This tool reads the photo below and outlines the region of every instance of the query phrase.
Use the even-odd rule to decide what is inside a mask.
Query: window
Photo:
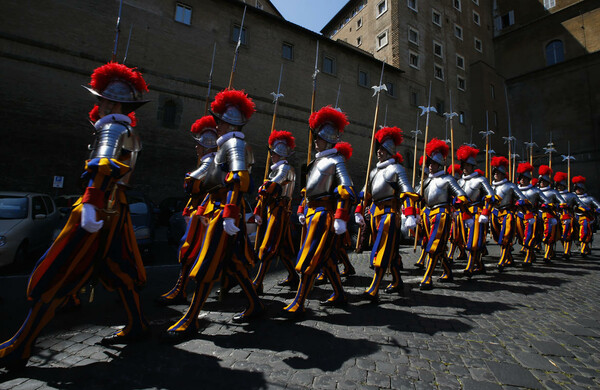
[[[376,42],[377,50],[379,50],[384,47],[388,44],[388,33],[389,32],[385,31],[384,32],[378,35],[376,39]]]
[[[454,27],[454,32],[456,37],[461,40],[463,39],[463,30],[461,26],[455,24]]]
[[[556,6],[556,1],[554,0],[544,0],[544,8],[547,10]]]
[[[460,125],[461,124],[465,124],[465,115],[464,111],[460,111],[458,117]]]
[[[294,47],[292,44],[284,42],[282,45],[282,57],[285,59],[289,60],[293,60],[294,58]]]
[[[443,81],[444,79],[443,69],[440,65],[436,64],[434,66],[434,75],[436,79]]]
[[[192,24],[191,23],[192,7],[184,4],[182,3],[176,3],[175,21],[188,25]]]
[[[387,0],[384,0],[377,4],[377,18],[378,18],[384,13],[387,11]]]
[[[515,23],[514,16],[514,11],[512,10],[507,13],[503,15],[496,17],[494,21],[495,23],[495,29],[497,30],[501,30],[506,28],[514,24]]]
[[[546,49],[546,61],[548,66],[564,61],[564,50],[562,41],[558,40],[554,40],[547,44]]]
[[[257,0],[256,3],[256,8],[261,9],[262,11],[263,7],[262,3]]]
[[[438,115],[442,116],[445,111],[445,106],[444,101],[440,99],[436,99],[435,107]]]
[[[336,69],[335,59],[331,57],[325,56],[323,57],[322,66],[322,70],[323,72],[331,75],[335,75]]]
[[[240,26],[238,25],[234,25],[233,28],[231,39],[232,41],[237,43],[240,36]],[[246,27],[242,28],[241,39],[241,44],[246,46],[247,42],[247,32]]]
[[[419,31],[411,27],[408,27],[408,41],[416,45],[419,45]]]
[[[357,38],[357,46],[361,46],[362,42],[362,37],[360,36],[358,37]]]
[[[457,76],[457,88],[460,90],[465,91],[466,89],[466,81],[463,77]]]
[[[464,70],[465,68],[465,58],[458,54],[456,54],[456,66],[460,69]]]
[[[442,22],[441,13],[435,10],[432,10],[432,22],[436,25],[441,27],[442,26]]]
[[[418,11],[417,4],[417,0],[408,0],[408,7],[411,9],[415,11]]]
[[[411,51],[409,51],[409,65],[414,68],[418,69],[420,68],[419,59],[419,54],[415,52]]]
[[[395,95],[395,91],[394,84],[391,82],[386,82],[385,84],[387,88],[387,93],[388,95],[393,97],[397,95]]]
[[[54,211],[54,204],[51,199],[51,198],[47,196],[43,196],[42,198],[45,203],[48,214],[52,214]]]
[[[163,106],[163,111],[162,126],[170,128],[173,128],[175,125],[177,111],[177,107],[176,103],[172,100],[167,100]]]
[[[417,91],[411,91],[410,90],[409,101],[412,106],[418,106],[419,104],[419,95]]]
[[[369,80],[368,73],[364,71],[360,70],[359,71],[358,80],[358,84],[361,86],[365,87],[369,87]]]
[[[491,98],[494,99],[495,99],[495,88],[494,84],[490,84],[490,90]]]
[[[474,38],[474,45],[476,50],[480,52],[482,52],[482,41],[477,38]]]
[[[463,10],[462,9],[461,4],[461,0],[453,0],[453,4],[454,8],[458,10],[459,11]]]
[[[32,198],[32,216],[34,219],[39,215],[47,215],[47,212],[46,207],[43,201],[41,196],[36,196]]]
[[[475,24],[480,25],[480,17],[479,13],[478,13],[475,11],[473,11],[473,20]]]
[[[443,58],[443,48],[441,43],[434,41],[433,44],[433,50],[435,55],[441,58]]]
[[[363,23],[362,20],[362,18],[359,18],[357,21],[356,30],[357,28],[357,30],[361,28]]]

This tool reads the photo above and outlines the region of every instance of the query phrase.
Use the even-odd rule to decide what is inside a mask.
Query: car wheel
[[[13,262],[15,264],[24,264],[27,259],[27,254],[28,252],[27,247],[27,243],[28,242],[24,241],[19,246],[15,254],[15,256]]]

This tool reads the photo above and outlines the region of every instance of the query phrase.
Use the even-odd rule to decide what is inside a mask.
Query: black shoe
[[[175,331],[167,330],[161,337],[162,341],[175,344],[192,339],[196,336],[198,332],[197,328],[192,326],[183,331]]]
[[[180,294],[172,298],[168,298],[164,296],[160,296],[154,300],[155,304],[159,306],[180,305],[186,304],[188,303],[187,298]]]
[[[463,276],[469,279],[471,279],[473,275],[473,272],[470,270],[467,269],[463,270]]]
[[[504,267],[504,266],[500,264],[497,264],[496,266],[500,274],[501,272],[502,274]]]
[[[433,284],[431,283],[419,283],[419,289],[423,291],[430,290],[434,289],[433,288]]]
[[[423,269],[425,267],[424,264],[418,263],[416,263],[414,264],[415,268],[419,269]]]
[[[473,274],[475,275],[486,274],[486,269],[484,268],[477,268],[473,270]]]
[[[348,277],[356,274],[354,267],[350,267],[352,268],[346,269],[339,275],[342,277]]]
[[[456,259],[457,260],[467,260],[468,258],[466,254],[461,254],[463,255],[459,255]]]
[[[266,314],[266,310],[262,304],[259,308],[255,309],[250,313],[247,314],[246,311],[239,313],[235,314],[232,319],[233,322],[238,323],[244,323],[252,321],[258,319],[262,317]]]
[[[563,257],[564,260],[569,261],[570,259],[570,254],[564,254]]]
[[[361,293],[361,297],[365,300],[369,301],[370,303],[377,304],[379,299],[378,296],[379,295],[374,295],[374,296],[366,292]]]
[[[347,303],[347,298],[343,297],[345,298],[338,298],[334,300],[328,300],[322,301],[321,300],[320,305],[324,307],[342,307],[346,305]]]
[[[404,290],[403,289],[403,285],[401,284],[395,287],[390,286],[385,288],[384,291],[387,294],[391,294],[398,293],[399,295],[403,295]]]
[[[18,353],[15,354],[10,354],[1,359],[0,360],[0,368],[4,367],[7,371],[13,373],[21,371],[25,368],[29,358],[20,358],[16,357]]]
[[[450,277],[444,277],[446,278],[441,277],[437,279],[437,282],[442,283],[451,283],[455,280],[453,280],[453,276],[448,276]]]
[[[128,344],[135,343],[146,340],[152,337],[151,331],[149,327],[144,330],[139,332],[130,332],[124,335],[119,335],[118,332],[105,337],[100,341],[100,345],[108,346],[118,344]]]
[[[259,285],[253,285],[254,288],[257,295],[264,295],[264,287],[262,283]]]
[[[552,261],[548,258],[545,258],[543,259],[545,264],[550,264],[551,262]]]
[[[532,266],[532,263],[523,263],[523,268],[528,268]]]
[[[285,318],[286,320],[293,321],[301,321],[305,319],[306,315],[306,310],[298,310],[293,312],[285,310],[282,310],[281,317]]]
[[[282,287],[289,286],[289,287],[294,289],[297,288],[297,287],[299,283],[299,278],[295,278],[291,279],[288,278],[284,280],[277,283],[277,285]]]

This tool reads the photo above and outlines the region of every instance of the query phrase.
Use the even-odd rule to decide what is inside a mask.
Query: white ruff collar
[[[225,134],[218,138],[217,143],[218,147],[221,147],[225,142],[234,137],[242,139],[246,138],[245,137],[244,133],[236,131],[232,131]]]
[[[478,172],[475,171],[473,172],[469,175],[464,175],[464,173],[462,177],[465,181],[466,180],[470,179],[478,175]]]
[[[499,181],[493,181],[492,184],[496,186],[504,183],[508,181],[507,178],[505,178]]]
[[[437,172],[432,174],[432,173],[429,174],[429,178],[434,178],[444,175],[446,173],[443,169]]]
[[[533,187],[532,184],[530,184],[526,186],[523,186],[519,185],[518,187],[520,191],[521,189],[521,191],[529,189]]]
[[[97,121],[94,125],[95,129],[98,130],[102,128],[105,124],[112,122],[125,122],[128,124],[132,123],[131,122],[131,117],[130,119],[127,115],[121,114],[110,114],[103,117]]]
[[[376,166],[378,169],[382,169],[395,162],[395,159],[393,158],[391,158],[387,160],[382,162],[378,162]]]
[[[283,159],[284,160],[280,160],[276,163],[272,165],[271,165],[270,169],[273,170],[280,166],[281,165],[286,164],[287,162],[287,160]]]
[[[328,149],[321,152],[316,153],[315,157],[318,158],[325,157],[337,153],[337,149],[333,148],[332,149]]]

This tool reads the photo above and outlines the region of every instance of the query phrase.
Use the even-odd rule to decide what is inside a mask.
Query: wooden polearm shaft
[[[416,126],[416,130],[410,132],[414,134],[414,156],[412,180],[412,186],[414,190],[415,184],[416,175],[417,161],[417,149],[418,135],[422,133],[419,129],[419,113],[417,110]]]
[[[112,62],[116,62],[117,53],[119,37],[120,29],[120,24],[122,8],[123,1],[121,0],[120,1],[118,15],[115,30],[115,36],[113,49],[112,54]]]
[[[382,67],[380,77],[380,82],[378,86],[373,86],[374,92],[374,96],[377,95],[376,102],[375,111],[372,129],[371,141],[370,146],[369,156],[365,181],[365,188],[362,203],[364,207],[365,201],[370,190],[370,182],[369,178],[371,170],[373,153],[374,153],[375,139],[375,135],[377,128],[377,123],[378,117],[380,96],[381,90],[387,90],[386,86],[383,83],[383,77],[385,65],[385,62],[382,62]],[[359,227],[357,238],[361,236],[362,227]],[[358,250],[360,244],[360,240],[357,240],[357,244],[356,249]]]
[[[457,113],[453,112],[452,99],[452,94],[450,89],[449,93],[450,101],[450,112],[448,113],[444,113],[444,117],[445,115],[447,122],[449,119],[450,125],[450,133],[451,155],[451,171],[453,177],[455,174],[454,163],[455,165],[454,148],[454,139],[453,122],[452,118],[459,115]]]
[[[315,110],[315,106],[317,86],[317,76],[319,72],[318,66],[319,52],[319,41],[317,40],[314,71],[312,76],[313,84],[311,102],[311,107],[310,112],[312,116]],[[312,151],[313,137],[312,131],[313,130],[309,129],[308,145],[307,166],[310,164]]]
[[[242,41],[243,31],[245,18],[247,7],[245,4],[242,19],[237,42],[234,54],[233,62],[228,87],[230,90],[233,86],[233,82],[236,71],[238,56],[239,56],[239,52]]]
[[[507,113],[508,133],[509,154],[508,155],[510,158],[511,154],[511,141],[512,137],[511,120],[509,104],[507,88],[506,83],[504,83],[505,99]],[[512,169],[514,169],[514,167],[512,163],[511,165],[511,160],[509,157],[509,176]]]
[[[130,26],[130,30],[127,43],[125,54],[122,63],[125,64],[127,59],[130,43],[132,34],[133,24]]]
[[[277,92],[273,92],[271,93],[274,98],[274,107],[272,119],[272,123],[271,127],[270,134],[272,134],[275,128],[276,119],[277,115],[278,102],[280,97],[284,97],[284,95],[280,93],[280,89],[282,77],[283,69],[283,64],[281,64],[279,79],[278,83]],[[267,179],[269,171],[269,163],[271,156],[270,149],[268,149],[263,182]]]
[[[210,101],[210,96],[212,84],[212,80],[214,67],[214,63],[216,54],[216,43],[215,41],[213,48],[213,53],[211,63],[211,68],[209,74],[207,92],[205,104],[204,115],[207,115]]]
[[[565,157],[565,155],[561,155],[563,159],[563,161],[567,160],[568,172],[567,171],[568,178],[567,176],[568,181],[567,188],[570,193],[571,189],[571,160],[575,160],[575,158],[574,157],[570,155],[570,141],[568,141],[568,153]]]

